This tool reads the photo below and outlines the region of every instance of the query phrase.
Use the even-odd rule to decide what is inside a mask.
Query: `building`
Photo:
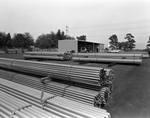
[[[60,52],[65,51],[69,51],[73,50],[77,53],[80,52],[78,53],[83,52],[92,52],[90,53],[95,52],[103,52],[104,50],[104,44],[100,43],[91,42],[87,41],[73,40],[59,40],[58,43],[58,51]]]

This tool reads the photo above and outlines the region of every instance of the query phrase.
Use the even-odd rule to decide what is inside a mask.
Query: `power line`
[[[119,26],[117,25],[129,25],[134,24],[145,23],[149,23],[150,21],[150,19],[147,19],[145,20],[131,21],[126,22],[114,23],[102,24],[89,26],[83,26],[73,27],[69,27],[72,29],[76,29],[81,28],[79,29],[85,28],[98,27],[108,27],[113,25],[117,26],[115,25]]]
[[[72,29],[76,29],[81,28],[79,29],[85,28],[98,27],[106,27],[114,25],[116,26],[117,24],[117,26],[120,25],[129,25],[133,24],[146,23],[150,22],[150,19],[146,19],[144,20],[132,21],[124,22],[116,23],[102,24],[89,26],[83,26],[73,27],[69,27]]]
[[[84,32],[96,32],[107,31],[105,32],[110,31],[123,30],[129,30],[134,29],[145,28],[149,28],[150,26],[144,26],[142,27],[129,28],[124,28],[112,29],[108,29],[110,30],[106,29],[101,30],[103,29],[99,29],[99,31],[82,31]],[[79,31],[70,31],[70,33],[78,33]],[[80,31],[80,32],[81,32],[81,31]]]
[[[95,35],[95,36],[91,36],[90,34],[88,37],[108,37],[109,38],[110,36],[114,34],[110,34],[110,35],[109,34],[108,35]],[[148,33],[132,33],[135,36],[135,35],[144,35],[144,34],[148,34]],[[120,33],[119,34],[116,34],[118,36],[118,35],[124,35],[124,34],[120,34]],[[115,34],[115,33],[114,33]],[[149,35],[150,35],[150,34]]]

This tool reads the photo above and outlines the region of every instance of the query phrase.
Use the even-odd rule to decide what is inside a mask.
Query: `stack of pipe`
[[[14,59],[2,58],[0,58],[0,67],[6,69],[12,69],[12,65],[11,64],[13,63]]]
[[[31,74],[40,75],[46,77],[46,76],[49,77],[59,79],[66,80],[74,82],[82,83],[90,85],[99,86],[100,88],[100,94],[103,87],[108,87],[108,89],[111,89],[112,87],[112,81],[114,78],[114,71],[111,69],[107,69],[95,67],[76,66],[74,65],[57,64],[51,63],[38,62],[19,60],[12,60],[12,62],[11,63],[9,59],[9,63],[4,62],[8,59],[0,58],[1,63],[0,66],[6,68],[17,71]],[[1,66],[2,63],[3,65],[3,62],[8,66]],[[101,104],[103,102],[101,101],[97,104]],[[108,98],[104,98],[102,99],[106,99]],[[112,90],[109,91],[112,92]],[[112,93],[108,94],[111,95],[111,94]],[[110,98],[109,95],[108,97]],[[102,105],[97,105],[100,106]]]
[[[4,94],[6,93],[10,95],[11,96],[15,97],[14,99],[21,99],[21,101],[24,101],[29,104],[34,105],[39,108],[37,108],[38,110],[33,114],[45,114],[44,118],[45,117],[46,118],[46,115],[49,114],[49,117],[60,118],[110,118],[110,115],[106,110],[100,109],[90,106],[73,101],[60,97],[45,93],[44,94],[41,101],[41,94],[40,96],[41,91],[36,90],[25,86],[20,85],[16,83],[11,82],[0,78],[1,83],[0,84],[0,89]],[[28,110],[30,114],[28,116],[27,112],[26,115],[30,118],[34,117],[31,115],[33,115],[30,110]],[[23,111],[22,108],[19,112],[24,112],[28,109],[25,108]],[[41,107],[43,108],[43,112],[39,112],[41,109],[38,109],[41,108]],[[8,101],[8,104],[12,104],[12,101]],[[18,100],[17,105],[21,105],[20,104]],[[28,107],[30,109],[35,109],[35,106],[34,108]],[[3,100],[4,102],[7,100]],[[4,111],[3,114],[5,114]],[[17,115],[19,114],[14,114]],[[42,105],[41,103],[42,101]],[[16,113],[18,113],[17,111]]]
[[[65,60],[67,59],[61,56],[49,56],[35,55],[23,55],[23,56],[25,60],[30,59],[45,59],[58,60]]]
[[[63,97],[66,98],[79,102],[89,105],[92,105],[93,106],[94,101],[93,101],[95,96],[100,92],[92,90],[76,87],[74,86],[69,86],[71,87],[66,88],[65,93],[64,91]]]
[[[61,64],[51,63],[37,62],[21,60],[14,60],[2,58],[0,58],[0,67],[3,68],[9,69],[21,72],[29,73],[31,74],[40,75],[45,77],[46,76],[53,78],[68,80],[69,81],[82,83],[91,85],[100,86],[102,82],[104,79],[102,78],[100,73],[103,68],[95,67],[89,67],[74,65],[69,65]],[[111,69],[104,69],[105,71],[105,79],[107,79],[112,80],[114,77],[114,71]],[[6,66],[3,66],[4,65]]]
[[[40,78],[29,76],[21,74],[14,73],[2,70],[0,70],[0,78],[1,77],[5,79],[10,80],[16,83],[17,83],[33,88],[40,90],[43,90],[49,93],[66,98],[83,103],[88,105],[92,105],[93,107],[93,101],[94,97],[98,94],[98,91],[90,90],[69,85],[56,82],[51,81],[51,82],[46,85],[42,86],[44,85],[40,82]],[[12,76],[7,76],[7,74],[10,75]],[[3,76],[1,76],[2,72],[3,74]]]
[[[107,58],[91,58],[77,57],[73,57],[72,59],[73,61],[84,62],[99,62],[97,63],[101,62],[104,63],[102,62],[107,63],[113,63],[111,62],[115,63],[130,64],[138,64],[138,65],[142,64],[142,59],[133,59],[135,58],[131,59],[124,59],[126,58],[121,59]]]
[[[65,89],[68,85],[63,84],[55,82],[51,82],[45,85],[44,85],[40,82],[40,78],[33,77],[20,74],[17,74],[16,76],[15,74],[11,81],[27,86],[33,88],[40,90],[43,90],[49,93],[51,93],[55,95],[62,96],[63,93]]]
[[[26,55],[24,55],[25,60],[26,59],[46,59],[61,60],[69,60],[73,57],[72,56],[71,52],[25,52]]]
[[[0,78],[5,78],[3,79],[11,80],[16,73],[4,70],[0,69]]]
[[[132,53],[127,54],[123,53],[73,53],[73,57],[92,57],[107,58],[113,58],[120,59],[124,58],[129,59],[136,58],[140,59],[138,58],[142,58],[143,54],[138,54],[134,53],[130,54]]]
[[[108,53],[76,53],[72,55],[75,56],[71,59],[74,61],[85,62],[104,62],[109,63],[113,62],[117,63],[132,64],[140,64],[138,65],[142,64],[142,54],[122,54],[118,53],[116,54],[112,53],[114,54]]]
[[[42,109],[40,109],[40,108],[30,104],[22,100],[17,98],[12,95],[11,95],[6,92],[6,93],[2,91],[0,91],[0,98],[1,114],[2,118],[44,118],[55,117],[54,115]]]

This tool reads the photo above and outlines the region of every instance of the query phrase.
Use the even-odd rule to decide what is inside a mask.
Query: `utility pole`
[[[69,29],[68,25],[67,27],[66,25],[66,35],[68,35]]]

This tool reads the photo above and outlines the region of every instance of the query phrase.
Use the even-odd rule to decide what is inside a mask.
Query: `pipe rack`
[[[49,56],[35,55],[23,55],[24,59],[46,59],[59,60],[68,60],[63,56],[64,57],[60,56]]]
[[[12,59],[0,58],[0,67],[3,68],[17,71],[27,73],[44,76],[44,77],[48,76],[48,77],[60,79],[64,80],[68,80],[73,82],[77,82],[91,85],[100,86],[101,86],[101,82],[105,79],[111,80],[114,79],[114,70],[110,69],[105,69],[104,68],[105,72],[104,74],[106,75],[105,78],[101,78],[101,73],[100,73],[103,68],[95,67],[89,67],[76,65],[72,65],[60,64],[52,63],[38,62],[32,61],[18,60]]]
[[[73,53],[73,57],[88,57],[92,58],[90,57],[104,58],[119,58],[117,59],[121,58],[119,59],[126,58],[128,59],[139,58],[137,59],[142,58],[143,54],[137,54],[133,53],[131,54],[127,54],[123,53],[125,54],[121,53]]]
[[[51,82],[46,85],[43,86],[41,82],[40,83],[40,78],[29,76],[21,74],[10,72],[2,70],[0,70],[0,77],[4,78],[4,79],[12,81],[16,83],[20,84],[33,88],[40,90],[43,90],[47,92],[58,96],[63,96],[61,97],[67,98],[72,100],[77,101],[81,103],[93,106],[93,100],[95,96],[99,93],[98,91],[90,90],[69,85],[56,82],[51,81]],[[8,75],[10,76],[7,76]]]
[[[41,91],[31,88],[6,80],[0,78],[1,83],[0,84],[0,90],[3,92],[0,92],[0,94],[4,94],[2,96],[3,97],[1,100],[4,102],[0,102],[0,104],[4,106],[4,108],[7,108],[6,110],[4,109],[2,112],[4,117],[8,113],[4,112],[8,110],[7,109],[12,112],[12,111],[25,105],[25,104],[29,105],[30,104],[34,107],[29,107],[19,111],[16,111],[14,115],[16,115],[16,117],[22,118],[26,117],[27,118],[36,118],[36,116],[43,115],[43,118],[51,117],[58,118],[88,118],[110,118],[110,114],[105,110],[97,108],[83,104],[73,101],[60,97],[52,95],[53,94],[44,93],[44,97],[52,97],[51,99],[47,100],[46,104],[44,106],[43,110],[38,108],[41,108],[40,95]],[[19,101],[14,102],[17,99],[19,99]],[[12,102],[11,99],[8,97],[11,97],[12,95]],[[13,106],[13,104],[15,104],[18,106]],[[18,102],[21,101],[24,101],[22,102]],[[2,99],[5,98],[7,99]],[[5,102],[4,104],[2,103]],[[11,108],[14,107],[16,108]],[[10,108],[9,106],[10,104]]]
[[[138,64],[138,65],[142,64],[142,59],[138,58],[140,59],[135,58],[131,59],[124,59],[126,58],[121,59],[107,58],[100,58],[94,57],[96,58],[91,58],[77,57],[73,57],[72,59],[73,61],[84,62],[99,62],[112,63],[112,62],[116,63],[131,64]]]
[[[72,53],[70,52],[26,52],[24,53],[28,55],[24,55],[24,58],[27,59],[34,59],[32,58],[39,59],[46,59],[61,60],[70,60],[72,57]]]

